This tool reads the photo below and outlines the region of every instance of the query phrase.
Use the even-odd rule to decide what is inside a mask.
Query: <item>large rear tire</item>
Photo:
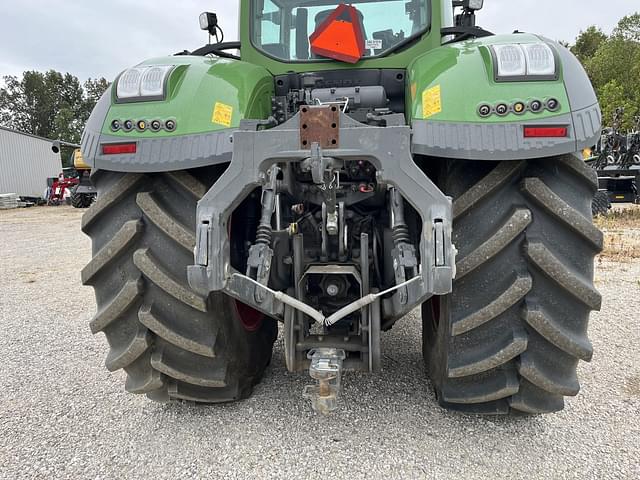
[[[201,169],[196,177],[187,172],[142,175],[98,171],[92,178],[99,192],[98,199],[83,217],[83,231],[92,238],[93,258],[82,272],[83,283],[94,287],[97,303],[97,312],[90,325],[93,333],[104,332],[111,348],[105,364],[111,372],[122,368],[127,372],[126,391],[146,395],[157,401],[176,399],[213,403],[232,401],[248,397],[269,363],[277,329],[275,321],[264,318],[250,329],[245,326],[235,301],[223,294],[213,294],[208,298],[201,297],[188,287],[186,267],[192,263],[195,238],[196,204],[216,178],[209,170]]]
[[[458,249],[457,274],[452,293],[444,297],[435,297],[423,305],[423,349],[426,363],[440,404],[446,408],[473,413],[521,413],[534,414],[558,411],[564,407],[564,396],[575,396],[580,389],[576,372],[578,360],[590,361],[593,349],[586,335],[590,311],[600,309],[601,299],[593,284],[593,257],[602,247],[603,235],[592,223],[591,204],[597,185],[596,173],[574,155],[548,159],[493,163],[458,161],[449,163],[441,183],[446,193],[454,198],[454,241]]]

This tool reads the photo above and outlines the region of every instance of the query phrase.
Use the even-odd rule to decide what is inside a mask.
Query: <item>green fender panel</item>
[[[445,45],[424,54],[414,60],[408,67],[407,113],[414,131],[412,148],[415,153],[434,156],[483,160],[500,160],[544,157],[574,152],[597,143],[601,126],[600,112],[595,94],[586,74],[574,56],[558,44],[537,36],[525,34],[495,36]],[[495,78],[494,63],[489,46],[493,44],[532,43],[542,41],[548,43],[555,53],[559,73],[558,78],[549,80],[497,82]],[[567,126],[567,136],[562,138],[524,138],[524,126]],[[531,102],[538,100],[544,104],[553,98],[560,105],[552,111],[546,108],[536,114],[528,108]],[[510,108],[504,116],[494,112],[486,117],[479,115],[479,106],[488,105],[494,109],[502,103]],[[520,103],[526,107],[522,112],[516,114],[514,107]]]
[[[118,103],[115,93],[115,86],[107,91],[96,107],[88,122],[83,136],[82,149],[86,159],[94,168],[111,170],[139,172],[152,171],[165,171],[196,167],[230,161],[231,151],[230,133],[239,126],[242,119],[267,119],[271,113],[271,98],[274,92],[273,77],[266,69],[240,61],[207,57],[183,56],[155,58],[140,65],[175,65],[166,87],[167,94],[165,100]],[[123,130],[113,131],[110,126],[115,119],[122,123],[127,120],[151,122],[173,120],[176,124],[175,130],[170,132],[165,129],[155,132],[148,128],[143,131],[137,129],[127,132]],[[130,142],[137,142],[136,154],[102,155],[102,144]]]

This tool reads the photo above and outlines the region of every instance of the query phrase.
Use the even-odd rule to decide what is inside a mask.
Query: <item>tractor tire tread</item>
[[[213,358],[215,357],[215,345],[218,328],[214,325],[207,329],[202,329],[197,337],[195,332],[184,333],[184,327],[179,331],[168,322],[162,318],[160,311],[155,311],[152,305],[144,305],[138,312],[139,321],[159,337],[168,342],[184,350],[203,356]],[[202,330],[207,332],[204,336]]]
[[[170,238],[189,252],[192,252],[195,246],[195,235],[191,232],[161,206],[149,192],[142,192],[137,195],[136,202],[145,216],[159,228]]]
[[[527,195],[568,227],[575,230],[592,244],[593,248],[597,250],[601,250],[603,246],[604,237],[602,232],[594,225],[591,219],[587,218],[566,203],[538,178],[525,178],[522,183],[522,188]]]
[[[84,268],[81,273],[81,280],[84,285],[91,285],[94,278],[111,262],[118,258],[136,239],[142,232],[144,228],[144,224],[139,220],[132,220],[124,223],[120,229],[106,245],[100,249],[100,250]]]
[[[448,368],[448,374],[450,378],[464,377],[481,373],[494,369],[510,361],[525,352],[527,348],[528,338],[524,330],[511,332],[504,338],[487,345],[471,350],[466,351],[462,354],[451,357]]]
[[[492,259],[524,231],[531,222],[532,217],[531,212],[527,209],[516,209],[506,222],[495,231],[493,235],[472,252],[457,262],[456,267],[457,274],[456,279],[460,279]]]
[[[104,332],[110,345],[105,364],[109,371],[124,370],[127,375],[125,389],[131,393],[146,394],[151,399],[162,402],[180,400],[214,403],[234,401],[249,396],[270,362],[271,352],[277,329],[274,321],[265,319],[257,331],[249,332],[241,325],[233,299],[221,294],[213,294],[205,299],[188,286],[186,267],[192,259],[193,231],[195,224],[196,202],[206,193],[207,187],[187,171],[145,175],[98,171],[93,179],[99,191],[99,200],[84,214],[83,231],[92,237],[94,257],[83,271],[83,282],[94,287],[99,310],[90,323],[92,333]]]
[[[552,281],[593,310],[599,310],[601,306],[601,296],[595,288],[591,280],[584,279],[576,272],[575,272],[552,253],[550,249],[542,242],[527,242],[525,246],[526,254],[531,263],[543,272]]]
[[[444,408],[471,413],[504,414],[536,414],[554,412],[564,408],[564,396],[575,396],[580,388],[577,373],[578,361],[591,361],[593,349],[587,335],[589,312],[601,308],[601,296],[593,284],[593,258],[603,247],[603,234],[594,226],[590,215],[591,199],[597,188],[596,174],[573,154],[560,157],[480,165],[463,159],[448,166],[444,192],[454,197],[454,242],[461,253],[452,294],[438,301],[439,309],[428,303],[423,304],[423,347],[426,363],[440,403]]]
[[[100,217],[104,215],[107,211],[117,206],[127,194],[130,191],[140,183],[144,179],[143,175],[130,174],[121,177],[117,183],[100,195],[89,210],[82,216],[82,231],[88,235],[90,229]]]
[[[491,173],[485,177],[483,182],[477,184],[455,200],[453,204],[453,216],[455,220],[464,214],[470,209],[492,194],[506,183],[514,176],[524,168],[524,162],[503,162],[497,166]]]
[[[506,290],[490,303],[470,313],[464,317],[457,320],[452,320],[452,335],[457,336],[470,331],[492,320],[512,307],[522,300],[532,287],[532,280],[530,276],[518,276],[514,282]]]
[[[143,248],[135,251],[133,255],[133,262],[147,280],[159,287],[176,300],[189,306],[194,309],[204,313],[208,309],[206,300],[191,290],[187,285],[182,283],[171,275],[162,265],[158,259],[151,252],[149,248]]]

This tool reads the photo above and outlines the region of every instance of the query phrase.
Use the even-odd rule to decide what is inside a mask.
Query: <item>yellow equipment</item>
[[[80,171],[81,170],[89,170],[92,168],[87,164],[85,163],[84,158],[80,149],[79,148],[74,150],[73,157],[73,161],[75,169]]]

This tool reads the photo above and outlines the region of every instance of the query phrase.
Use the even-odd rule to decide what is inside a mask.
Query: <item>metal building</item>
[[[47,178],[56,177],[62,172],[62,166],[60,154],[53,154],[51,140],[5,128],[0,126],[0,194],[7,193],[15,193],[22,197],[42,197],[47,187]]]

